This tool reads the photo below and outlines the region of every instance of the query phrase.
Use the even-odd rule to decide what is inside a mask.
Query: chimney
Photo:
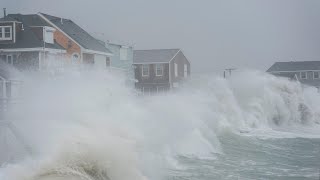
[[[3,8],[4,17],[6,17],[6,8]]]

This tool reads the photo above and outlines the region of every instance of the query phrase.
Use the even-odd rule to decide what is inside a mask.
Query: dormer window
[[[0,40],[12,40],[12,27],[10,26],[0,26]]]
[[[54,33],[55,29],[51,27],[46,27],[48,26],[44,27],[44,39],[46,43],[54,44]]]

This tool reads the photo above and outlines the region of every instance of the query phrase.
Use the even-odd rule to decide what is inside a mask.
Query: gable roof
[[[293,61],[289,62],[277,62],[272,65],[267,71],[268,72],[286,71],[301,71],[316,70],[320,70],[320,61]]]
[[[31,48],[43,48],[44,46],[43,40],[40,40],[32,30],[30,26],[52,26],[41,19],[38,15],[32,15],[12,14],[7,15],[9,16],[5,16],[20,22],[24,25],[24,30],[19,33],[16,38],[16,42],[12,43],[0,44],[0,49],[12,49]],[[53,49],[63,50],[65,49],[58,44],[56,43],[53,44],[45,43],[45,47]]]
[[[105,53],[112,54],[112,52],[108,49],[107,49],[105,45],[98,40],[92,36],[71,20],[53,16],[47,14],[41,13],[40,14],[53,24],[60,29],[69,36],[80,45],[84,48],[88,50],[91,50]]]
[[[175,56],[179,51],[180,53],[180,49],[155,49],[153,50],[134,50],[134,55],[133,60],[134,64],[155,63],[169,63]]]

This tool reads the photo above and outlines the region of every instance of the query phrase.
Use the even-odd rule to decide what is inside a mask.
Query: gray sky
[[[0,8],[7,7],[9,13],[33,13],[42,12],[71,19],[93,34],[114,41],[134,44],[136,49],[173,48],[181,48],[192,64],[193,72],[200,72],[220,71],[225,68],[231,67],[244,68],[251,68],[266,70],[274,61],[320,60],[320,0],[314,0],[184,0],[0,0]]]

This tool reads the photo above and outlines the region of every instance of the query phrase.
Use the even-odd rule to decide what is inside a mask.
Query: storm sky
[[[265,70],[276,61],[297,61],[320,60],[320,0],[314,0],[184,0],[0,0],[0,8],[6,7],[9,13],[19,13],[26,14],[40,12],[71,19],[93,35],[102,39],[134,45],[135,49],[181,48],[192,64],[192,72],[219,72],[226,68],[253,69]]]

